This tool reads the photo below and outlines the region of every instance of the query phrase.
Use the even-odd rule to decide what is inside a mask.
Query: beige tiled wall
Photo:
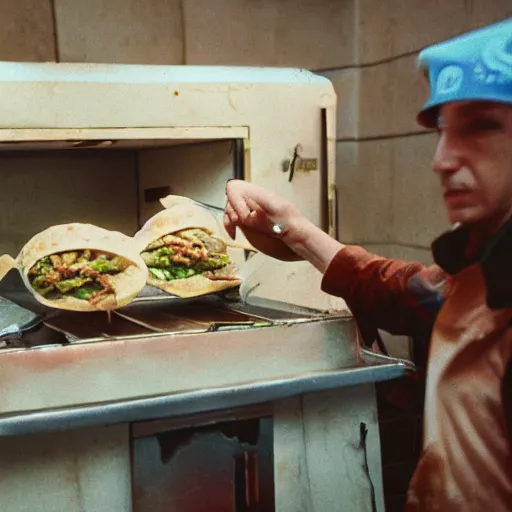
[[[342,241],[346,243],[377,243],[382,244],[389,243],[391,239],[392,205],[393,177],[391,162],[392,155],[387,141],[368,141],[340,142],[337,145],[337,183],[339,198],[339,231]]]
[[[373,63],[400,55],[415,52],[426,46],[471,29],[502,19],[512,14],[512,3],[508,0],[427,0],[359,0],[359,14],[357,18],[357,29],[359,53],[358,63]]]
[[[67,62],[100,62],[170,64],[294,66],[316,69],[335,68],[354,63],[355,47],[354,0],[90,0],[26,0],[22,1],[0,0],[0,57],[6,60],[39,61],[59,60]]]
[[[332,68],[352,64],[354,56],[354,0],[184,0],[186,64],[195,64],[286,66],[296,66],[316,69]]]
[[[55,49],[54,30],[52,12],[52,0],[0,0],[0,60],[15,61],[51,61],[55,59]]]
[[[181,2],[176,0],[53,0],[55,10],[56,32],[60,61],[67,62],[132,63],[163,64],[183,64],[183,36]]]
[[[70,62],[103,62],[169,64],[295,66],[316,69],[336,68],[353,64],[355,56],[355,0],[144,0],[92,0],[85,2],[81,0],[0,0],[0,58],[8,60],[35,61],[59,60]]]
[[[425,131],[415,122],[415,114],[424,102],[428,87],[417,71],[415,54],[387,62],[360,68],[359,138],[367,138],[394,135],[401,135]]]
[[[342,240],[347,243],[360,244],[370,244],[398,246],[402,245],[428,248],[431,240],[447,226],[442,204],[439,196],[436,176],[429,169],[430,164],[436,141],[436,135],[425,133],[412,136],[343,142],[338,142],[337,161],[337,182],[340,200],[340,232]]]

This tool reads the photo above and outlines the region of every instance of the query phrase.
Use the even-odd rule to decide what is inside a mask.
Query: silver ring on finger
[[[272,227],[272,229],[273,233],[277,235],[281,235],[284,229],[282,224],[274,224]]]

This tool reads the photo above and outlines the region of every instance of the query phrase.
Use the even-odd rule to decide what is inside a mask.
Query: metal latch
[[[293,154],[291,159],[287,159],[282,162],[282,170],[289,173],[288,182],[291,182],[294,176],[295,171],[318,171],[318,158],[304,158],[301,156],[302,148],[301,144],[297,144],[293,150]]]

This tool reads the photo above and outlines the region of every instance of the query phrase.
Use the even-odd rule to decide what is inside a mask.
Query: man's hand
[[[300,231],[300,227],[306,220],[296,208],[288,201],[282,197],[260,186],[240,180],[229,180],[226,187],[227,202],[225,210],[224,221],[226,229],[232,238],[234,238],[236,227],[246,227],[266,235],[275,236],[273,226],[278,224],[283,228],[279,236],[286,244],[286,240],[296,241]]]
[[[250,240],[256,248],[265,253],[284,260],[293,258],[280,257],[277,245],[268,244],[269,236],[287,245],[299,259],[305,259],[312,263],[319,271],[324,272],[332,258],[343,246],[306,219],[292,203],[275,193],[255,184],[239,180],[229,180],[226,187],[227,202],[225,210],[224,223],[227,231],[231,237],[235,239],[236,227],[246,228],[265,236],[261,239],[261,246]],[[277,237],[272,228],[277,224],[283,229]]]

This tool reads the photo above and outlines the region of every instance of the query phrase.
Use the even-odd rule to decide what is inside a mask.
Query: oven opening
[[[159,422],[137,423],[132,430],[132,479],[133,511],[164,510],[168,512],[183,512],[187,511],[202,512],[271,512],[275,510],[273,464],[273,421],[271,417],[260,417],[240,419],[234,413],[232,419],[212,419],[207,423],[185,424],[172,428],[163,426],[153,429]]]
[[[221,208],[225,206],[225,183],[230,178],[244,178],[248,172],[248,130],[244,128],[219,128],[212,129],[161,129],[83,130],[79,133],[69,134],[73,130],[0,130],[0,173],[2,208],[0,219],[0,254],[9,254],[14,257],[32,236],[52,225],[73,222],[90,223],[132,235],[152,216],[163,208],[158,199],[170,194],[181,195]]]

